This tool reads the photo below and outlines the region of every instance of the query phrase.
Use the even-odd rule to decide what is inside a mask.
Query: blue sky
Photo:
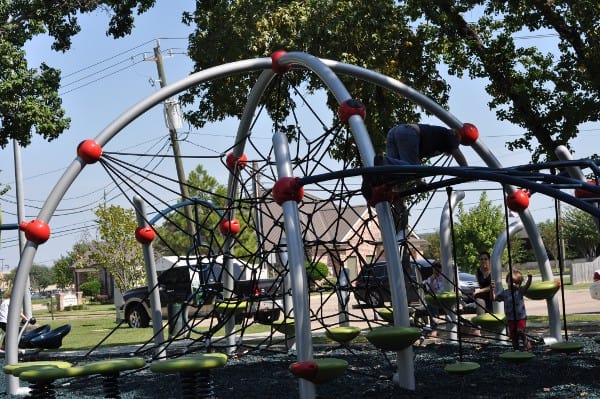
[[[95,137],[104,127],[134,104],[156,91],[160,86],[157,80],[156,63],[150,60],[158,39],[164,55],[164,66],[168,82],[172,83],[188,75],[192,68],[192,63],[186,55],[187,37],[193,30],[180,22],[182,10],[193,11],[194,1],[162,1],[152,10],[136,19],[136,27],[132,35],[116,41],[105,36],[108,17],[101,13],[83,16],[80,21],[84,31],[73,39],[72,49],[66,54],[51,52],[48,38],[37,38],[27,48],[30,66],[37,66],[42,61],[62,70],[63,86],[61,90],[64,108],[72,119],[71,128],[58,139],[49,143],[35,136],[30,147],[21,149],[27,222],[35,218],[46,197],[65,169],[75,157],[76,146],[83,140]],[[87,227],[88,237],[95,235],[91,211],[105,198],[110,200],[115,193],[114,187],[98,168],[87,167],[67,194],[58,211],[51,221],[52,239],[39,247],[35,263],[49,266],[83,237]],[[505,166],[524,164],[529,161],[529,154],[524,152],[510,153],[504,143],[513,137],[521,134],[520,129],[507,123],[499,123],[488,108],[483,82],[452,79],[450,111],[462,121],[476,124],[480,130],[481,137]],[[161,108],[156,108],[130,126],[110,143],[108,150],[140,152],[163,144],[167,133]],[[227,122],[188,132],[186,127],[182,133],[189,138],[187,151],[210,152],[212,141],[231,142],[237,125],[232,120]],[[18,244],[16,231],[3,231],[0,264],[13,269],[18,264]],[[446,195],[439,195],[418,227],[417,232],[431,232],[439,228],[439,214]],[[13,150],[11,146],[0,150],[0,181],[14,186]],[[530,208],[537,222],[554,217],[553,201],[533,196]],[[574,144],[576,158],[589,156],[587,149],[597,134],[597,126],[592,125],[582,133]],[[17,223],[14,190],[1,200],[3,211],[3,223]],[[478,201],[480,191],[487,188],[496,189],[495,185],[483,183],[473,187],[474,191],[468,191],[464,202],[467,207]],[[470,164],[477,165],[483,164],[469,148],[463,150]],[[218,165],[205,165],[211,175],[226,183],[219,175],[222,171]],[[537,46],[552,48],[552,38],[535,38]],[[499,191],[489,191],[489,197],[498,201],[501,197]],[[186,174],[195,166],[186,164]],[[265,141],[270,135],[265,131]],[[426,118],[425,122],[437,122]]]

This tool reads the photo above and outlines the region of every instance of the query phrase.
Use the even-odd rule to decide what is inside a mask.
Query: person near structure
[[[437,125],[421,124],[399,124],[390,129],[386,138],[386,156],[375,156],[375,165],[417,165],[421,164],[423,159],[427,159],[438,155],[445,154],[452,155],[459,165],[463,166],[467,166],[467,162],[462,152],[459,147],[462,139],[462,132],[458,129],[453,129]]]
[[[473,295],[476,305],[476,312],[478,316],[492,311],[492,299],[491,286],[492,282],[491,265],[491,257],[489,252],[485,251],[481,251],[479,254],[479,267],[476,272],[476,276],[478,283],[478,288],[474,291]],[[477,329],[474,334],[479,337],[482,333]]]
[[[506,277],[508,288],[503,290],[496,295],[494,281],[491,286],[492,298],[495,301],[504,301],[504,310],[508,323],[508,334],[512,341],[513,348],[518,351],[521,340],[525,349],[530,350],[532,345],[525,332],[527,315],[526,312],[524,296],[530,287],[532,279],[531,273],[528,274],[526,283],[522,286],[523,278],[521,271],[514,269],[512,273],[508,273]]]
[[[424,282],[424,286],[425,292],[434,296],[442,292],[444,288],[444,278],[442,274],[442,264],[438,261],[432,262],[432,275],[427,278]],[[437,337],[438,320],[440,315],[440,308],[441,307],[429,304],[427,306],[430,322],[430,326],[432,330],[430,337]]]
[[[467,167],[467,162],[460,148],[462,134],[460,130],[436,125],[422,124],[399,124],[390,129],[386,138],[386,156],[376,155],[374,161],[374,166],[391,165],[420,165],[423,160],[446,153],[453,156],[459,165]],[[392,202],[392,213],[396,231],[405,230],[408,224],[408,209],[403,199]],[[365,198],[370,199],[373,187],[395,180],[382,176],[376,176],[364,184],[362,190]],[[425,184],[422,180],[418,179],[415,184],[420,185]]]
[[[0,350],[5,351],[5,338],[7,322],[10,303],[11,290],[6,292],[6,297],[0,304],[0,328],[4,333],[4,337],[1,345]],[[27,321],[28,319],[26,315],[21,312],[20,316],[23,321]]]

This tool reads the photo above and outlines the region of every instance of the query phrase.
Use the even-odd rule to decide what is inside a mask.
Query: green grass
[[[571,315],[567,315],[567,323],[600,323],[600,315],[592,314],[575,314]],[[528,322],[545,324],[549,322],[548,316],[537,316],[527,316]],[[565,319],[561,316],[560,319],[562,323]]]
[[[34,316],[38,321],[35,327],[50,323],[52,329],[56,328],[65,324],[71,324],[71,332],[64,337],[60,351],[77,350],[84,350],[92,348],[102,341],[101,347],[107,347],[143,344],[153,338],[153,327],[138,329],[130,328],[125,322],[120,325],[116,322],[115,305],[86,305],[85,310],[55,312],[51,314],[48,310],[34,310]],[[255,323],[245,328],[245,334],[269,332],[271,327]],[[215,333],[215,337],[224,336],[224,328]],[[196,338],[200,335],[193,333],[190,338]],[[167,336],[167,327],[164,331],[165,339]]]

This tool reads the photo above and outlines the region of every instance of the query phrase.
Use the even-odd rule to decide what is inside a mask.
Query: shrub
[[[94,298],[98,295],[100,294],[101,288],[101,282],[98,280],[91,280],[80,285],[80,289],[83,293],[83,295],[87,297]]]
[[[329,273],[329,270],[327,264],[320,262],[308,262],[308,260],[305,264],[307,273],[307,276],[310,283],[314,283],[315,282],[323,279],[327,277]]]

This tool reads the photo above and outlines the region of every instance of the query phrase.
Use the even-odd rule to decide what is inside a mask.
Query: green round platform
[[[450,374],[465,375],[475,371],[479,369],[480,365],[474,362],[454,362],[456,363],[449,364],[444,367],[445,371]]]
[[[478,326],[485,330],[494,332],[499,333],[506,327],[506,318],[505,314],[501,313],[488,313],[480,315],[471,318],[471,322],[474,326]]]
[[[222,353],[205,353],[200,355],[189,356],[153,362],[150,367],[151,372],[170,374],[184,372],[194,372],[212,369],[225,366],[228,360],[227,355]]]
[[[534,358],[535,356],[534,354],[530,352],[518,351],[512,351],[510,352],[506,352],[499,355],[499,357],[503,360],[515,363],[521,363],[525,362]]]
[[[438,293],[434,296],[435,295],[429,294],[425,295],[425,300],[427,304],[434,306],[442,306],[447,308],[451,308],[457,304],[457,294],[453,291],[446,291],[444,292]]]
[[[564,353],[568,353],[577,352],[583,348],[584,346],[582,343],[578,342],[559,342],[554,344],[553,343],[550,347],[553,351]]]
[[[31,383],[48,381],[51,382],[58,379],[90,375],[83,372],[83,368],[78,366],[74,367],[60,368],[52,366],[37,366],[35,367],[31,367],[19,372],[18,377],[23,380]]]
[[[273,321],[272,325],[275,330],[286,335],[294,335],[295,333],[295,323],[294,319],[285,319],[281,320]]]
[[[326,329],[325,333],[328,338],[336,342],[343,343],[347,343],[351,341],[359,335],[361,331],[361,329],[357,327],[351,326],[339,326]]]
[[[534,300],[548,299],[553,297],[560,287],[559,283],[556,281],[533,281],[525,294],[527,298]]]
[[[376,347],[383,350],[402,350],[412,345],[421,335],[421,329],[414,327],[406,327],[384,326],[373,328],[366,336],[367,340]]]
[[[323,358],[310,361],[292,363],[289,368],[290,372],[299,378],[303,378],[316,384],[322,384],[333,380],[344,374],[348,367],[348,362],[344,360],[335,358]]]
[[[50,360],[46,361],[37,361],[23,362],[14,364],[4,365],[3,370],[6,374],[17,375],[21,372],[28,369],[38,367],[68,368],[72,366],[72,364],[68,362],[62,361],[55,361]]]
[[[245,301],[222,301],[224,302],[219,302],[215,304],[215,309],[220,312],[225,314],[228,313],[234,313],[238,314],[244,312],[247,308],[249,304]]]
[[[46,381],[51,381],[62,378],[95,375],[110,375],[117,374],[122,371],[138,369],[144,367],[146,363],[143,358],[120,358],[103,360],[78,366],[62,368],[51,366],[41,365],[29,368],[19,373],[19,377],[24,380],[29,382]]]
[[[393,317],[393,310],[388,308],[381,308],[383,309],[378,309],[376,310],[378,314],[383,320],[387,322],[392,323],[394,322]]]
[[[144,367],[146,363],[143,358],[135,357],[133,358],[119,358],[103,360],[98,361],[79,366],[84,374],[90,375],[97,374],[104,375],[117,373],[123,371],[136,369]]]

